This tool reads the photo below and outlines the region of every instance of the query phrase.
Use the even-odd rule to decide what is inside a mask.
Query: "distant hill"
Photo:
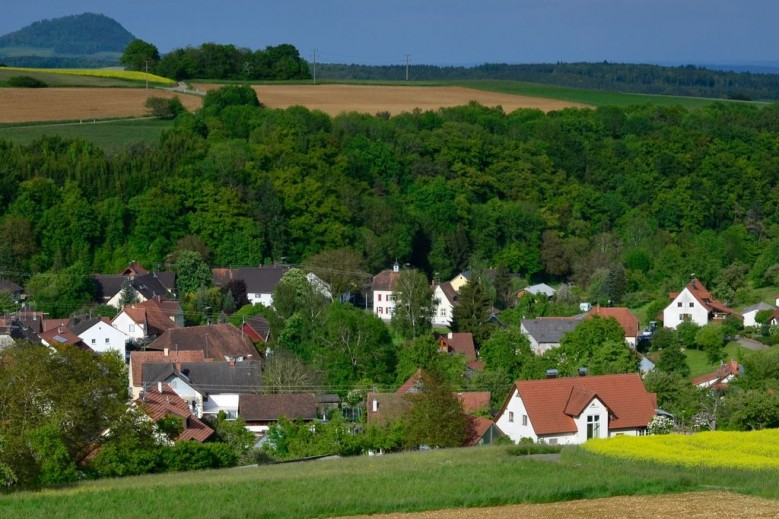
[[[60,18],[37,21],[19,30],[0,37],[0,62],[10,66],[33,66],[37,67],[50,66],[56,67],[71,66],[107,66],[116,65],[124,49],[135,37],[114,19],[101,14],[85,13]]]

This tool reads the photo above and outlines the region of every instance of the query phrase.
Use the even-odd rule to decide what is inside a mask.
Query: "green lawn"
[[[44,136],[51,135],[56,135],[66,139],[80,139],[90,141],[107,152],[114,152],[122,150],[131,143],[142,142],[149,144],[156,144],[164,130],[171,128],[174,122],[154,119],[124,119],[120,120],[77,123],[60,123],[25,125],[0,125],[0,140],[6,140],[21,144],[28,144]]]
[[[726,469],[688,469],[641,462],[628,463],[570,448],[564,450],[559,462],[511,456],[506,447],[483,447],[319,461],[216,471],[138,477],[82,483],[61,489],[11,494],[0,499],[0,517],[49,518],[71,518],[164,517],[168,519],[195,517],[226,517],[299,518],[489,506],[516,503],[538,503],[639,494],[650,495],[716,488],[779,500],[779,471],[749,471]]]

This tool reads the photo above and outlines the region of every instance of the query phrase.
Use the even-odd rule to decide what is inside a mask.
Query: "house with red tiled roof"
[[[246,428],[255,433],[264,433],[282,417],[295,421],[299,420],[309,422],[318,418],[317,411],[317,397],[312,393],[286,393],[282,394],[240,394],[238,404],[238,415],[246,424]]]
[[[618,374],[620,375],[587,376],[516,381],[495,420],[499,428],[516,443],[523,438],[551,444],[581,444],[592,438],[606,438],[618,435],[636,436],[645,434],[649,422],[656,413],[656,394],[647,392],[638,374]]]
[[[596,317],[609,318],[613,318],[619,323],[623,330],[625,335],[625,340],[631,347],[635,348],[638,334],[639,334],[639,319],[634,315],[625,307],[602,307],[598,305],[585,314],[584,319]]]
[[[503,435],[502,431],[497,426],[494,421],[483,417],[467,416],[470,423],[471,433],[467,446],[473,446],[488,445],[492,444],[495,440]]]
[[[454,355],[460,355],[464,356],[467,362],[470,363],[477,361],[477,356],[472,333],[468,332],[462,332],[458,333],[451,332],[436,336],[439,347],[439,352]]]
[[[170,301],[157,298],[125,306],[122,310],[111,322],[113,327],[127,335],[130,341],[137,341],[157,337],[171,329],[184,327],[184,317],[183,310],[178,301]]]
[[[713,372],[694,377],[692,381],[692,385],[702,388],[707,388],[715,390],[719,390],[727,388],[728,384],[743,373],[743,366],[735,360],[731,360],[726,363],[723,363],[718,369]]]
[[[172,416],[181,420],[183,430],[175,440],[176,442],[189,440],[201,442],[205,442],[214,434],[214,430],[200,420],[192,413],[188,404],[172,390],[168,384],[161,382],[152,389],[143,393],[135,402],[152,420],[156,422],[164,418]]]
[[[714,297],[699,280],[693,278],[690,282],[681,292],[668,294],[672,302],[663,310],[663,323],[665,327],[675,329],[683,321],[690,320],[701,326],[708,324],[711,320],[722,320],[730,314],[742,319],[741,314],[731,309]]]
[[[391,270],[387,269],[382,271],[372,278],[371,288],[373,305],[373,314],[385,321],[391,320],[395,305],[395,285],[400,275],[400,265],[396,262]]]
[[[162,351],[134,351],[130,352],[129,374],[130,387],[132,398],[137,399],[144,388],[143,378],[150,379],[149,373],[144,376],[144,366],[148,364],[150,366],[161,363],[170,363],[177,369],[181,370],[181,364],[187,362],[203,362],[206,360],[202,350],[171,350],[165,349]]]

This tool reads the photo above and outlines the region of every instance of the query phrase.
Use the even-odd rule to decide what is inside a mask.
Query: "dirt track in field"
[[[142,88],[43,88],[39,89],[19,88],[0,88],[0,123],[10,123],[44,121],[81,120],[144,116],[149,113],[144,104],[148,97],[173,97],[174,93],[156,89],[146,90]],[[187,110],[194,110],[201,106],[202,98],[190,95],[178,95]]]
[[[285,108],[296,105],[302,105],[312,110],[316,109],[333,116],[346,112],[356,112],[372,114],[387,112],[394,115],[404,112],[412,112],[416,107],[424,111],[466,104],[473,100],[485,106],[501,106],[505,112],[509,113],[519,108],[534,108],[546,111],[560,110],[567,107],[584,106],[579,104],[555,100],[490,92],[462,87],[438,87],[359,85],[258,85],[254,87],[261,102],[271,108]],[[218,88],[219,85],[199,84],[193,86],[201,91]]]
[[[682,517],[686,519],[769,518],[779,517],[779,502],[765,499],[723,492],[701,492],[671,495],[651,496],[632,496],[542,504],[530,504],[483,508],[459,509],[403,514],[384,514],[365,516],[354,516],[347,519],[495,519],[533,518],[558,519],[574,517],[578,519],[591,518],[629,518],[633,519],[665,517],[669,518]]]

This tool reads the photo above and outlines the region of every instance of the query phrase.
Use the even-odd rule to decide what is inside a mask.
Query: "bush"
[[[44,88],[48,86],[46,83],[36,78],[29,76],[15,76],[8,79],[7,82],[8,86],[12,87],[25,88]]]
[[[180,100],[177,96],[171,98],[157,97],[152,96],[146,99],[145,106],[151,115],[160,119],[174,119],[180,114],[186,112],[186,110]]]

